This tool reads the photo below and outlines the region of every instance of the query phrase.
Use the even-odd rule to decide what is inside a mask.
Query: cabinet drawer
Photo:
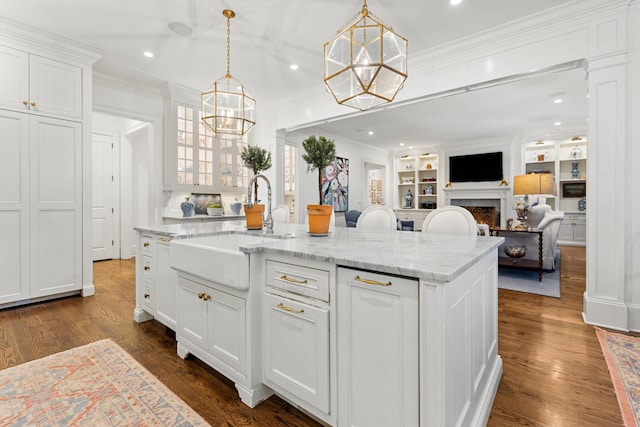
[[[153,276],[152,266],[153,262],[152,261],[152,257],[144,255],[143,256],[142,271],[144,280],[151,281]]]
[[[301,295],[319,299],[325,301],[329,301],[329,271],[322,270],[274,261],[267,260],[266,267],[267,274],[266,281],[266,285],[282,289]]]

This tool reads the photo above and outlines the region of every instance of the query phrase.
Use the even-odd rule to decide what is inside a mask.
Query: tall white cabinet
[[[90,175],[90,149],[83,144],[90,132],[91,90],[91,66],[99,56],[84,49],[77,49],[63,43],[55,49],[57,55],[51,55],[53,45],[59,42],[54,39],[27,38],[22,30],[9,40],[0,37],[0,232],[3,237],[0,246],[0,270],[4,276],[0,283],[0,308],[58,295],[81,292],[85,295],[93,293],[90,257],[90,186],[85,185]],[[10,32],[13,28],[11,23],[0,21],[0,28]]]

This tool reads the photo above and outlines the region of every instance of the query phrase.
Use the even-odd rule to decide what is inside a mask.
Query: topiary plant
[[[246,166],[253,171],[254,176],[259,174],[262,171],[268,170],[272,165],[271,153],[266,149],[256,146],[249,146],[242,149],[241,158]],[[258,190],[258,184],[256,180],[254,190],[254,199],[257,204]]]
[[[302,146],[306,153],[302,155],[302,157],[308,165],[308,171],[318,170],[318,188],[319,204],[322,205],[322,170],[332,163],[336,156],[335,144],[333,140],[328,139],[323,136],[316,137],[315,135],[311,135],[302,142]]]

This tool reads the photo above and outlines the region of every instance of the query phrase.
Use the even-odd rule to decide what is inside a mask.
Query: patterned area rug
[[[535,270],[526,270],[500,266],[498,269],[498,287],[500,288],[536,294],[553,297],[560,298],[560,269],[558,268],[552,272],[543,271],[542,282],[538,281],[538,272]]]
[[[103,340],[0,371],[0,425],[5,426],[137,426],[208,426],[201,417],[134,359],[111,340]]]
[[[625,426],[640,426],[640,338],[616,333],[610,333],[599,328],[595,328],[613,383]]]

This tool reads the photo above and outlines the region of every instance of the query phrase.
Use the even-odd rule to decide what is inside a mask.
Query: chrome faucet
[[[270,183],[266,176],[258,174],[253,176],[249,183],[248,187],[247,200],[247,205],[250,209],[252,205],[252,188],[255,184],[257,187],[257,178],[262,178],[266,182],[268,189],[268,213],[267,217],[264,222],[267,234],[273,233],[273,228],[272,205],[272,193]],[[253,201],[257,203],[257,200]]]

